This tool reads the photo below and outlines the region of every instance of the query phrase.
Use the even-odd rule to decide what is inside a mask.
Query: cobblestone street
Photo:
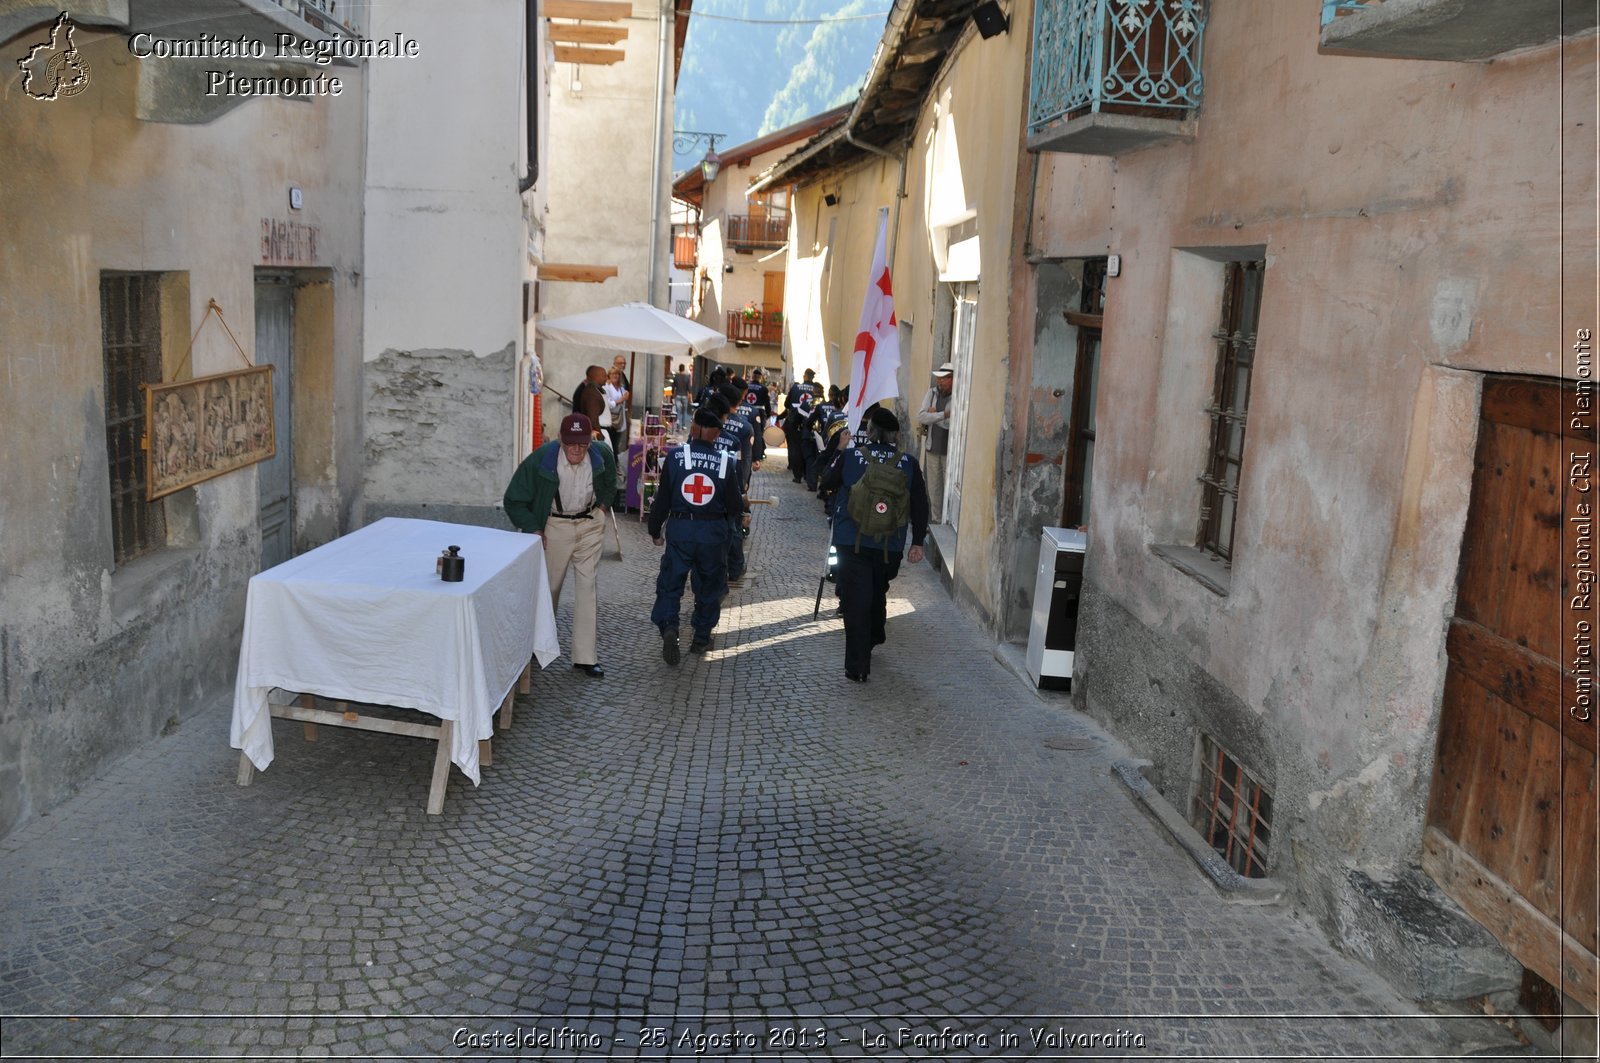
[[[784,475],[781,451],[753,492],[780,502],[757,510],[748,578],[729,597],[713,651],[668,669],[647,619],[659,554],[636,519],[621,520],[623,560],[601,565],[601,681],[575,671],[565,656],[536,676],[478,789],[453,772],[442,816],[423,813],[433,746],[401,737],[325,729],[311,745],[292,722],[276,721],[277,760],[247,788],[236,787],[228,703],[209,704],[63,805],[0,842],[0,1004],[5,1055],[191,1057],[259,1056],[553,1058],[917,1058],[1439,1058],[1526,1052],[1491,1020],[1421,1014],[1285,906],[1226,901],[1109,772],[1127,753],[1056,694],[1042,698],[995,659],[990,642],[951,600],[929,565],[906,566],[891,590],[889,635],[864,686],[844,681],[842,632],[829,596],[811,617],[827,534],[818,503]]]

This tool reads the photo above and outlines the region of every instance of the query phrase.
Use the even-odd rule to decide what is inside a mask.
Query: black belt
[[[580,513],[571,514],[556,512],[551,512],[549,516],[570,520],[591,519],[592,509],[586,510]]]
[[[669,519],[706,520],[724,520],[729,519],[727,514],[723,513],[704,513],[682,512],[669,513]]]

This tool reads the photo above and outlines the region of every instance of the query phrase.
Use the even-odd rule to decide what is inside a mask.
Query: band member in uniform
[[[737,479],[737,462],[733,454],[714,445],[723,428],[716,415],[704,407],[696,412],[690,426],[690,441],[665,453],[660,482],[648,518],[648,530],[655,544],[665,546],[650,620],[661,632],[663,660],[669,665],[679,664],[679,613],[685,578],[689,576],[696,603],[690,620],[694,636],[689,651],[702,654],[713,647],[713,634],[727,590],[727,561],[731,514],[744,512],[745,500]]]
[[[788,467],[794,482],[799,483],[804,480],[808,462],[814,448],[810,446],[810,434],[806,424],[813,412],[816,398],[815,371],[809,368],[803,371],[803,381],[792,386],[786,396],[782,425],[785,435],[788,457]]]

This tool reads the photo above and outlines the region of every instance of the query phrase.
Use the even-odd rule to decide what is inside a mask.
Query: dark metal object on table
[[[444,582],[462,582],[464,578],[464,571],[465,559],[459,553],[460,547],[453,545],[448,547],[446,552],[441,557],[439,561],[440,577]]]

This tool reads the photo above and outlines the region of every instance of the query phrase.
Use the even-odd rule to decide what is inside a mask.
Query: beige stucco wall
[[[1193,144],[1156,147],[1110,160],[1044,157],[1032,240],[1043,258],[1120,253],[1123,273],[1108,283],[1088,575],[1095,588],[1243,705],[1260,745],[1238,751],[1273,779],[1281,819],[1294,825],[1282,870],[1327,874],[1346,859],[1394,865],[1415,857],[1427,785],[1476,424],[1476,375],[1462,370],[1561,374],[1563,269],[1570,306],[1593,307],[1593,229],[1562,234],[1562,222],[1593,217],[1595,158],[1561,150],[1561,115],[1594,112],[1593,38],[1482,63],[1424,62],[1318,54],[1317,6],[1240,0],[1214,5],[1206,42],[1205,97]],[[1216,259],[1254,247],[1265,247],[1266,269],[1233,567],[1221,597],[1155,555],[1153,545],[1194,545],[1217,320]],[[1184,802],[1191,736],[1161,737],[1157,700],[1138,706],[1096,700],[1096,678],[1126,646],[1080,645],[1088,704],[1156,755],[1167,795]]]
[[[954,558],[946,558],[959,593],[989,621],[997,612],[1000,582],[999,553],[993,549],[1005,487],[1000,481],[1002,439],[1008,430],[1008,365],[1012,343],[1010,314],[1012,251],[1025,76],[1031,30],[1027,5],[1015,6],[1010,32],[985,41],[969,26],[928,95],[912,137],[896,277],[897,312],[912,323],[912,339],[902,391],[910,404],[919,402],[929,385],[931,369],[948,358],[948,340],[935,320],[938,277],[933,248],[943,192],[930,177],[936,154],[931,148],[945,99],[956,140],[952,156],[959,168],[960,185],[980,236],[980,265],[970,394],[951,398],[967,404],[967,432],[960,474],[962,486],[961,521]]]
[[[305,368],[324,388],[326,420],[302,439],[300,538],[335,534],[347,511],[358,448],[353,420],[333,412],[357,409],[362,135],[364,92],[360,68],[333,68],[346,86],[337,100],[252,100],[202,125],[160,124],[133,117],[139,66],[122,36],[78,28],[76,42],[91,66],[91,82],[81,95],[44,103],[20,93],[15,64],[48,30],[47,23],[0,44],[0,68],[12,72],[0,102],[0,291],[0,482],[0,700],[0,833],[54,804],[102,767],[157,734],[171,718],[198,709],[215,713],[223,730],[246,581],[260,561],[255,467],[222,476],[168,497],[169,548],[113,571],[106,448],[99,284],[102,270],[168,272],[163,324],[166,373],[176,375],[191,334],[214,299],[247,352],[254,350],[254,272],[262,257],[262,219],[293,220],[319,229],[309,306],[332,307],[324,345]],[[196,339],[185,377],[221,372],[243,364],[225,332],[213,320]],[[306,206],[290,215],[289,186],[302,188]]]
[[[1022,93],[1030,29],[1027,11],[1014,11],[1011,32],[985,41],[969,25],[925,97],[904,158],[904,198],[896,199],[902,176],[898,163],[872,154],[846,172],[830,172],[803,185],[797,195],[786,299],[792,373],[815,366],[823,382],[848,385],[853,342],[870,271],[880,208],[890,208],[896,314],[901,326],[900,413],[905,420],[929,387],[932,369],[950,357],[949,300],[941,300],[936,244],[953,195],[973,213],[981,239],[971,392],[953,401],[966,401],[969,417],[962,469],[962,524],[954,555],[942,561],[952,569],[957,593],[987,619],[995,613],[1000,584],[999,559],[992,548],[1002,501],[998,483],[1001,441],[1010,421],[1007,414],[1013,222],[1021,144]],[[935,152],[935,130],[942,125],[949,142]],[[839,196],[835,208],[823,204],[824,190]]]
[[[519,455],[522,376],[522,291],[528,243],[519,179],[525,172],[524,4],[511,0],[480,0],[445,6],[423,0],[397,0],[373,7],[368,31],[376,39],[402,32],[419,43],[419,56],[370,63],[370,122],[366,181],[364,387],[365,469],[362,503],[364,515],[447,513],[450,519],[491,520]]]
[[[738,249],[727,243],[728,217],[750,214],[747,189],[752,181],[774,163],[793,152],[797,145],[789,143],[734,164],[724,165],[715,180],[703,187],[698,272],[703,277],[700,310],[694,319],[719,332],[728,332],[727,312],[749,305],[764,306],[765,273],[783,274],[785,311],[787,317],[787,268],[789,249],[768,248],[751,251]],[[709,356],[710,361],[731,365],[759,364],[779,374],[783,368],[781,345],[754,344],[746,348],[735,348],[730,337],[730,347]]]
[[[800,185],[796,194],[786,272],[786,341],[789,345],[789,381],[799,380],[805,368],[816,369],[818,384],[846,386],[849,382],[853,339],[859,329],[861,309],[869,278],[880,209],[893,207],[899,176],[898,163],[875,156],[847,172],[832,174],[824,181]],[[892,271],[896,292],[897,316],[905,317],[900,310],[901,258],[897,255]],[[824,204],[824,188],[839,198],[835,207]],[[903,366],[908,354],[902,350]]]
[[[632,16],[622,22],[630,34],[619,46],[627,57],[615,65],[556,64],[551,91],[548,165],[549,201],[543,253],[545,262],[616,266],[618,275],[601,283],[543,283],[541,317],[552,318],[637,301],[669,307],[670,129],[672,110],[670,53],[662,139],[650,148],[656,129],[661,33],[672,34],[671,0],[635,0]],[[609,367],[616,352],[562,343],[539,341],[547,385],[570,398],[589,363]],[[663,359],[639,354],[634,375],[634,404],[659,395]],[[568,407],[547,394],[542,405],[546,439]],[[661,165],[658,199],[652,202],[652,162]],[[650,291],[651,254],[656,254],[655,291]],[[572,90],[575,69],[582,89]]]

